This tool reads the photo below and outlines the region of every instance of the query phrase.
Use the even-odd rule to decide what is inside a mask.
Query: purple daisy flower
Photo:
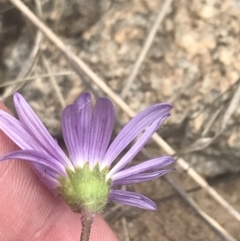
[[[69,206],[75,211],[79,212],[82,210],[92,213],[101,212],[109,200],[128,205],[150,210],[155,210],[156,206],[154,202],[142,195],[128,191],[114,189],[114,186],[123,185],[127,185],[151,180],[169,172],[171,169],[163,170],[162,168],[174,162],[171,156],[164,156],[149,160],[131,167],[126,167],[138,153],[168,116],[171,108],[171,104],[156,104],[146,109],[138,114],[124,127],[111,144],[109,144],[113,129],[115,117],[113,103],[107,98],[99,98],[93,109],[91,96],[88,92],[80,95],[76,102],[66,107],[63,111],[61,119],[63,136],[69,153],[69,157],[65,154],[56,141],[50,134],[25,100],[19,93],[14,93],[14,103],[19,119],[19,120],[4,111],[0,110],[0,129],[14,142],[19,146],[21,150],[15,151],[1,157],[0,161],[8,159],[19,159],[28,161],[44,184],[55,193],[60,195]],[[116,164],[111,167],[113,163],[119,155],[137,136],[138,138],[134,145],[124,154]]]

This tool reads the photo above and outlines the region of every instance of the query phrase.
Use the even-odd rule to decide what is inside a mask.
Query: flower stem
[[[88,212],[84,210],[82,213],[82,230],[81,234],[80,241],[89,241],[91,230],[92,225],[94,220],[95,215],[94,213]]]

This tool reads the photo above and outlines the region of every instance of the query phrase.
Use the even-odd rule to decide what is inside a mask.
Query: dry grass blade
[[[14,6],[9,6],[8,3],[5,3],[5,5],[1,6],[0,13],[1,14],[14,8]]]
[[[91,80],[94,83],[103,91],[124,111],[131,117],[135,116],[135,112],[115,93],[109,88],[105,82],[98,77],[94,72],[65,45],[52,31],[31,12],[20,0],[8,0],[11,2],[38,28],[60,49],[74,70],[81,75],[83,71]],[[233,207],[218,193],[214,189],[192,168],[189,165],[183,158],[178,158],[177,162],[181,168],[182,168],[203,188],[231,214],[235,218],[240,222],[240,213]],[[161,138],[158,134],[154,134],[153,139],[164,151],[171,155],[174,155],[175,151],[172,147]]]
[[[129,233],[127,225],[126,217],[124,215],[122,218],[121,216],[121,221],[123,229],[124,236],[124,240],[126,241],[130,241]],[[126,190],[126,186],[122,186],[121,190],[122,188],[122,190]]]
[[[209,146],[216,138],[218,136],[213,136],[215,137],[203,137],[196,140],[195,142],[188,146],[181,149],[177,154],[178,155],[186,154],[191,152],[198,151],[202,150]]]
[[[231,116],[237,107],[239,103],[240,99],[240,83],[239,85],[230,103],[230,104],[227,109],[223,118],[221,125],[221,131],[223,131],[226,127],[229,120]]]
[[[205,137],[209,131],[211,127],[219,115],[223,108],[223,106],[221,106],[218,110],[217,109],[213,115],[206,124],[206,126],[203,131],[201,135],[203,137]]]
[[[147,54],[152,43],[157,32],[159,26],[163,20],[173,0],[165,0],[165,1],[158,14],[158,16],[148,36],[140,54],[137,60],[129,77],[124,85],[124,87],[121,93],[121,97],[123,100],[126,96],[132,84],[135,79],[142,64]]]
[[[72,75],[76,75],[74,74],[76,73],[68,71],[70,72],[63,72],[47,74],[36,76],[30,76],[25,78],[13,80],[9,80],[5,82],[7,83],[0,84],[0,88],[12,85],[15,85],[16,83],[20,83],[29,81],[34,80],[39,78],[43,78],[58,77]]]
[[[58,97],[59,101],[61,105],[62,109],[66,106],[66,104],[60,89],[57,83],[56,78],[53,77],[55,76],[50,76],[50,81],[55,92],[57,97]],[[41,59],[44,66],[48,73],[52,73],[52,71],[48,61],[42,53],[41,54]],[[40,4],[39,0],[35,0],[39,10],[39,17],[43,18],[43,15],[41,7],[41,2]]]
[[[62,109],[66,106],[66,103],[59,87],[55,78],[53,77],[55,76],[50,76],[50,81],[58,99],[61,105]],[[47,71],[47,72],[51,74],[52,72],[52,71],[49,64],[47,60],[43,54],[41,54],[41,58],[44,66]]]
[[[125,239],[124,237],[125,241],[130,241],[129,234],[127,226],[127,222],[125,217],[122,217],[121,219],[124,235]]]

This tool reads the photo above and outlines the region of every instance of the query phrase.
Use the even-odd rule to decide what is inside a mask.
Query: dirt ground
[[[172,1],[164,19],[160,25],[147,54],[130,89],[123,95],[127,80],[163,5],[164,0],[92,0],[87,6],[85,1],[79,0],[57,1],[41,0],[42,13],[41,17],[60,38],[107,83],[109,87],[121,96],[134,111],[139,111],[154,103],[161,102],[169,102],[173,104],[172,114],[167,123],[159,130],[159,134],[199,173],[234,207],[240,212],[240,107],[237,93],[240,81],[240,0],[234,0],[178,0]],[[210,228],[176,192],[173,187],[162,178],[153,181],[128,187],[126,188],[146,195],[158,203],[158,210],[153,212],[111,204],[107,207],[104,216],[121,241],[158,241],[213,241],[224,240]],[[89,90],[94,94],[105,95],[96,85],[84,83],[89,81],[69,72],[71,69],[59,51],[45,38],[40,38],[36,29],[7,1],[3,1],[0,5],[0,46],[0,86],[14,79],[53,73],[66,73],[56,77],[56,82],[67,104],[72,102],[83,90]],[[11,93],[18,89],[24,96],[53,135],[60,141],[62,140],[59,120],[62,106],[52,84],[53,80],[39,77],[21,84],[0,87],[1,97],[11,108]],[[176,170],[168,176],[192,197],[202,209],[230,233],[235,239],[240,241],[240,224],[177,165]],[[151,141],[147,147],[152,156],[166,154]],[[25,0],[26,4],[39,16],[39,10],[35,5],[37,1]],[[117,108],[117,118],[124,123],[128,122],[128,117]],[[238,101],[229,108],[235,96]],[[139,154],[137,161],[145,160],[143,156]]]

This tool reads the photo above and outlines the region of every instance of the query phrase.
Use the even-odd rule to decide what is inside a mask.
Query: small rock
[[[202,10],[201,12],[200,10],[200,16],[205,19],[208,19],[214,17],[214,16],[216,12],[213,6],[207,5],[205,5]]]
[[[240,149],[240,134],[236,132],[235,132],[231,134],[227,141],[229,147],[232,148],[236,149]]]
[[[233,55],[230,49],[229,51],[227,48],[224,48],[220,50],[219,59],[222,63],[226,65],[230,65],[232,61],[232,55]]]
[[[133,26],[127,26],[129,27],[124,27],[118,30],[114,37],[114,38],[117,43],[121,43],[132,40],[142,39],[144,38],[144,34],[142,30]]]

